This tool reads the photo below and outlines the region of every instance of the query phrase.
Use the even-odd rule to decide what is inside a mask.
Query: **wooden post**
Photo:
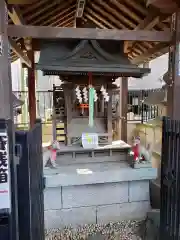
[[[167,98],[167,115],[173,119],[180,120],[180,112],[179,108],[180,96],[180,41],[180,10],[177,11],[177,12],[172,15],[171,24],[172,38],[173,44],[169,49],[169,73],[168,71],[169,77],[168,85]]]
[[[104,98],[102,94],[100,94],[100,116],[103,117],[104,117],[104,109],[105,111],[104,106]]]
[[[71,89],[69,89],[65,88],[64,91],[65,99],[65,103],[66,119],[67,123],[66,124],[66,143],[67,145],[71,145],[71,137],[69,135],[69,126],[71,122],[72,118],[72,102],[71,93]]]
[[[7,33],[8,15],[6,7],[6,4],[4,0],[1,0],[0,3],[0,118],[8,119],[12,119],[13,121],[13,114],[12,93],[12,87],[11,72],[10,51]]]
[[[120,114],[118,128],[118,137],[119,139],[124,141],[127,142],[127,108],[128,90],[128,78],[124,77],[122,77],[120,81],[120,91],[119,110]]]
[[[108,143],[111,144],[112,142],[112,90],[110,87],[106,90],[108,91],[109,99],[107,111],[107,122],[108,138]]]
[[[30,124],[31,129],[34,125],[36,118],[36,89],[35,76],[34,59],[34,53],[33,51],[29,51],[28,56],[29,54],[29,57],[32,62],[32,68],[28,68],[28,90],[29,106],[29,110]]]
[[[8,166],[8,181],[7,183],[8,187],[4,186],[4,190],[7,190],[7,194],[10,202],[6,204],[10,204],[10,209],[2,210],[0,205],[0,210],[2,214],[8,215],[7,227],[9,232],[9,238],[7,239],[14,240],[19,240],[18,219],[18,213],[17,190],[17,178],[16,165],[14,151],[14,143],[15,139],[14,136],[13,113],[12,89],[11,70],[11,64],[10,51],[8,37],[7,33],[8,17],[8,13],[6,4],[5,0],[1,0],[0,3],[0,119],[9,119],[13,120],[9,123],[10,134],[8,134],[9,154],[7,155],[8,159],[7,158]],[[0,162],[2,163],[1,170],[3,165],[3,156],[1,156]],[[0,198],[4,199],[1,193]],[[2,170],[1,173],[2,175]]]

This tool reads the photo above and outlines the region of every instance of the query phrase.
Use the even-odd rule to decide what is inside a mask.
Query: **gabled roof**
[[[150,68],[140,68],[133,64],[132,64],[123,51],[123,41],[112,41],[98,40],[100,41],[92,40],[76,40],[72,39],[70,40],[55,40],[53,41],[49,40],[43,41],[40,53],[40,57],[39,61],[37,65],[37,69],[43,71],[45,75],[55,75],[68,74],[93,72],[95,74],[101,74],[113,76],[138,77],[137,78],[141,77],[145,74],[150,72]]]

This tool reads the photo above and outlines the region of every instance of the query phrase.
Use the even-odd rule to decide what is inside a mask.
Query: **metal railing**
[[[132,121],[139,122],[143,123],[148,121],[152,119],[155,119],[158,115],[159,117],[159,109],[157,105],[150,105],[144,104],[144,100],[155,90],[137,90],[135,91],[128,91],[128,95],[127,104],[128,102],[127,111],[128,111],[127,116],[127,121]],[[113,108],[114,115],[118,117],[120,116],[121,117],[119,113],[120,106],[119,105],[120,101],[119,100],[119,92],[115,91],[113,93],[113,104],[112,108]]]
[[[127,120],[130,121],[135,121],[146,122],[152,119],[155,119],[159,114],[159,110],[157,105],[148,105],[144,103],[144,100],[155,90],[141,90],[139,91],[129,91],[128,94],[128,111]]]
[[[40,118],[43,123],[47,123],[47,122],[51,121],[53,104],[53,92],[51,91],[36,91],[36,109],[37,115],[36,113],[37,118]],[[23,101],[24,101],[24,103],[22,107],[22,114],[18,115],[15,116],[15,123],[17,124],[28,123],[29,121],[28,104],[28,92],[26,91],[14,91],[13,93],[20,99]]]

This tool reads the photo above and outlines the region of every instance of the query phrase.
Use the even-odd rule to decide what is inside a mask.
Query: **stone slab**
[[[62,191],[61,187],[59,188],[46,188],[44,191],[44,209],[47,210],[52,210],[61,209],[62,207],[62,199],[61,195]]]
[[[129,202],[144,201],[149,201],[149,181],[145,180],[143,181],[137,181],[129,182]]]
[[[77,227],[78,225],[91,224],[95,224],[96,222],[96,208],[92,207],[83,207],[79,208],[66,209],[56,210],[51,210],[45,211],[45,227],[46,229],[59,228],[65,228],[63,227],[68,226]]]
[[[97,223],[103,223],[103,224],[107,223],[111,221],[134,220],[132,219],[142,219],[146,217],[148,210],[149,212],[150,206],[149,201],[140,201],[142,202],[137,202],[127,203],[117,204],[102,206],[97,207]]]
[[[60,168],[53,170],[45,170],[46,183],[46,187],[56,187],[65,186],[82,185],[102,183],[122,182],[126,181],[149,180],[156,179],[157,175],[157,168],[152,168],[132,169],[127,163],[119,162],[120,163],[114,162],[108,163],[97,163],[81,164],[77,164],[73,166],[63,166]]]
[[[93,206],[109,204],[117,203],[128,202],[128,184],[129,183],[126,182],[122,183],[110,183],[104,184],[84,185],[80,186],[64,187],[62,189],[62,198],[63,208],[79,207],[84,206]]]
[[[159,239],[159,233],[160,217],[160,211],[158,210],[152,210],[147,213],[146,226],[146,230],[144,238],[146,240],[150,240]]]

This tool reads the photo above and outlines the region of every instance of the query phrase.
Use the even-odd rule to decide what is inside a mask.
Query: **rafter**
[[[135,27],[136,26],[134,23],[130,22],[126,22],[126,26],[123,21],[123,16],[120,16],[120,15],[115,9],[111,8],[104,2],[103,1],[103,5],[99,5],[99,9],[98,6],[92,4],[92,2],[87,6],[89,6],[86,10],[85,16],[92,21],[98,26],[100,25],[99,23],[103,23],[101,25],[100,28],[120,29],[127,29],[128,24],[132,24],[130,26],[131,29]],[[124,48],[126,48],[127,44],[125,41]],[[140,44],[136,44],[138,45],[136,46],[140,48]],[[102,10],[104,6],[106,10]],[[113,16],[109,13],[113,12]],[[103,13],[104,17],[102,15]],[[108,18],[108,19],[106,18],[107,16]],[[152,47],[151,44],[150,47]],[[99,3],[101,4],[100,1]],[[108,14],[106,13],[109,12]],[[98,21],[95,20],[97,19]],[[109,19],[110,21],[107,20]]]
[[[9,5],[8,8],[8,14],[12,21],[15,25],[23,25],[25,24],[25,20],[23,18],[20,10],[18,6],[16,5]]]
[[[100,1],[102,0],[96,0],[98,4],[98,5],[91,2],[90,3],[90,7],[100,14],[101,14],[105,17],[109,17],[107,18],[110,19],[113,24],[114,22],[116,26],[120,28],[124,28],[124,29],[128,27],[128,29],[132,29],[137,25],[132,21],[130,20],[122,14],[118,14],[120,13],[117,11],[116,12],[116,8],[113,8],[109,6],[111,5],[105,2]],[[113,3],[115,3],[114,0]],[[106,10],[103,10],[104,9]],[[110,14],[111,13],[113,14]]]
[[[152,57],[154,55],[158,55],[159,51],[161,54],[161,55],[167,53],[169,48],[169,45],[165,43],[161,43],[157,44],[154,48],[149,49],[148,51],[141,55],[135,58],[133,58],[132,63],[136,64],[140,64],[146,61]]]
[[[71,4],[73,3],[73,0],[68,1],[64,2],[56,8],[53,12],[53,13],[50,11],[49,10],[46,14],[42,15],[34,20],[32,21],[32,25],[41,25],[41,24],[45,26],[48,25],[50,25],[57,20],[61,21],[61,19],[65,17],[68,14],[73,11],[74,13],[75,8],[75,4]]]
[[[146,30],[150,30],[154,28],[160,21],[164,20],[169,16],[160,13],[158,10],[154,9],[153,10],[149,9],[150,11],[150,13],[146,16],[144,20],[142,20],[134,30],[142,30],[142,29]],[[127,42],[126,45],[127,45],[126,47],[126,51],[128,52],[132,52],[132,51],[135,47],[137,43],[137,42],[130,41],[132,42]],[[163,25],[163,29],[166,29],[166,25],[162,23],[161,24]]]

